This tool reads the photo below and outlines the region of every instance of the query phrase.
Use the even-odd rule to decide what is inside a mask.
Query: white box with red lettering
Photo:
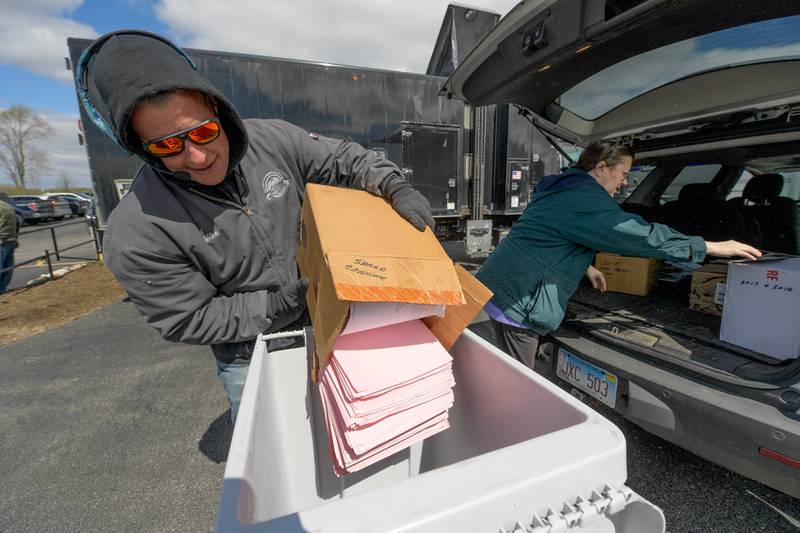
[[[759,261],[734,261],[729,264],[726,293],[720,333],[721,340],[782,360],[800,357],[800,328],[797,321],[800,316],[800,258],[792,257]]]

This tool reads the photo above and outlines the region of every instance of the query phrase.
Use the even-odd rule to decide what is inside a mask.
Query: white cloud
[[[154,8],[156,16],[168,27],[167,36],[186,47],[273,56],[424,73],[448,3],[448,0],[339,0],[332,2],[305,0],[281,1],[243,0],[230,4],[216,0],[160,0]],[[94,38],[99,34],[91,27],[69,17],[84,0],[0,0],[0,42],[0,63],[19,67],[69,84],[72,73],[66,70],[63,58],[68,55],[66,37]],[[60,171],[66,172],[77,185],[90,186],[90,176],[85,147],[77,145],[77,115],[45,113],[45,117],[56,130],[55,136],[35,145],[48,153],[50,168],[41,175],[42,187],[54,187]],[[505,15],[519,0],[469,0],[471,6]],[[125,0],[129,9],[146,9],[150,2],[142,0]]]
[[[185,47],[256,54],[295,59],[418,72],[425,72],[448,2],[444,0],[338,0],[334,2],[307,0],[282,1],[242,0],[232,4],[211,0],[161,0],[155,7],[157,17],[169,27],[171,35]],[[474,7],[504,14],[516,4],[518,0],[472,0]]]
[[[45,152],[48,157],[48,168],[42,172],[40,178],[41,186],[45,188],[56,187],[60,172],[65,172],[76,186],[91,186],[91,181],[86,148],[78,143],[78,114],[43,114],[42,117],[55,129],[55,135],[47,139],[38,140],[34,143],[34,147]]]
[[[84,37],[89,38],[97,36],[97,32],[89,26],[70,19],[67,15],[82,4],[82,0],[29,0],[25,2],[2,0],[0,4],[0,40],[3,44],[0,48],[0,63],[20,67],[32,72],[65,82],[71,81],[71,72],[66,69],[64,59],[68,54],[66,43],[67,37]]]

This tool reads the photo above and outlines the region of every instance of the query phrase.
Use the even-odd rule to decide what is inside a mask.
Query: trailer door
[[[459,197],[466,198],[466,192],[459,189],[466,186],[462,181],[461,128],[456,126],[409,123],[404,123],[402,132],[403,146],[403,171],[409,182],[429,200],[434,216],[458,215],[461,207]]]

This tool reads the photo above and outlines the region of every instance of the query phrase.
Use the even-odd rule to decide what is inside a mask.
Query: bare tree
[[[33,189],[41,189],[41,178],[39,173],[29,170],[25,178],[26,182],[26,187]]]
[[[65,192],[72,188],[73,185],[71,177],[65,172],[61,171],[59,174],[59,178],[57,184],[58,188]]]
[[[25,182],[30,184],[34,188],[41,189],[41,176],[49,167],[48,159],[46,153],[37,149],[30,149],[26,155],[27,165],[27,169],[25,177]]]
[[[51,125],[40,117],[36,116],[30,108],[20,105],[15,105],[0,112],[0,164],[17,187],[25,190],[29,174],[36,174],[46,167],[46,153],[33,149],[29,142],[51,136],[55,133]]]

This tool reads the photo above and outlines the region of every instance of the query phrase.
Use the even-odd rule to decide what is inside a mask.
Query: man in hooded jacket
[[[107,34],[89,46],[75,72],[87,113],[118,145],[145,160],[130,189],[111,214],[103,242],[105,260],[147,322],[169,341],[210,345],[235,419],[256,335],[298,327],[307,321],[305,294],[308,280],[299,278],[295,258],[304,186],[307,182],[331,184],[366,190],[387,199],[399,214],[421,231],[434,224],[427,200],[405,181],[396,165],[357,144],[318,136],[282,120],[242,119],[227,98],[196,70],[186,54],[164,38],[144,32],[126,30]]]

